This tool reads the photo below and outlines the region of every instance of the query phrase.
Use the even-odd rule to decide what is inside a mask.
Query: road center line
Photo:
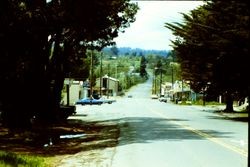
[[[248,155],[247,151],[244,150],[236,147],[232,145],[230,145],[224,142],[223,141],[208,134],[200,131],[189,126],[181,124],[181,123],[174,121],[170,121],[172,123],[192,132],[207,139],[224,147],[239,154],[243,156],[248,157]],[[154,110],[152,108],[148,108],[150,111],[156,114],[165,119],[168,119],[169,120],[169,118],[165,116],[165,115]]]

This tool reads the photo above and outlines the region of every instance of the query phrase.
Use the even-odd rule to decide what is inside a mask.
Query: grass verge
[[[3,167],[14,167],[12,166],[21,167],[44,167],[46,166],[44,158],[39,157],[35,156],[26,155],[13,153],[13,152],[0,151],[0,166]]]

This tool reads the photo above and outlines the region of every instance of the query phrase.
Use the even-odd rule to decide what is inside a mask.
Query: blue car
[[[78,102],[77,100],[75,104],[86,105],[99,105],[103,104],[103,101],[97,99],[91,98],[82,98],[84,99],[79,99]]]

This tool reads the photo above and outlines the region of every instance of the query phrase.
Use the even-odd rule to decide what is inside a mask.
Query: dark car
[[[99,105],[103,104],[103,101],[98,99],[90,98],[82,98],[84,99],[79,99],[78,102],[77,100],[75,104],[88,105]]]
[[[132,98],[133,97],[130,93],[128,96],[128,98]]]

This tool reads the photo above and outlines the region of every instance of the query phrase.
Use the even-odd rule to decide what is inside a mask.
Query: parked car
[[[82,98],[84,99],[79,99],[78,102],[77,100],[75,104],[88,105],[99,105],[103,104],[103,101],[98,99],[92,98]]]
[[[153,99],[158,99],[158,96],[156,94],[152,94],[151,97]]]
[[[74,106],[70,105],[72,106],[60,105],[60,112],[61,110],[60,114],[61,118],[66,119],[70,116],[73,115],[77,114],[76,113],[76,106]]]
[[[168,98],[166,97],[160,97],[159,100],[161,102],[168,102]]]
[[[116,102],[116,100],[112,99],[108,99],[103,97],[97,100],[104,102],[103,103],[113,104],[111,103]]]
[[[128,98],[132,98],[133,97],[130,93],[128,96]]]

